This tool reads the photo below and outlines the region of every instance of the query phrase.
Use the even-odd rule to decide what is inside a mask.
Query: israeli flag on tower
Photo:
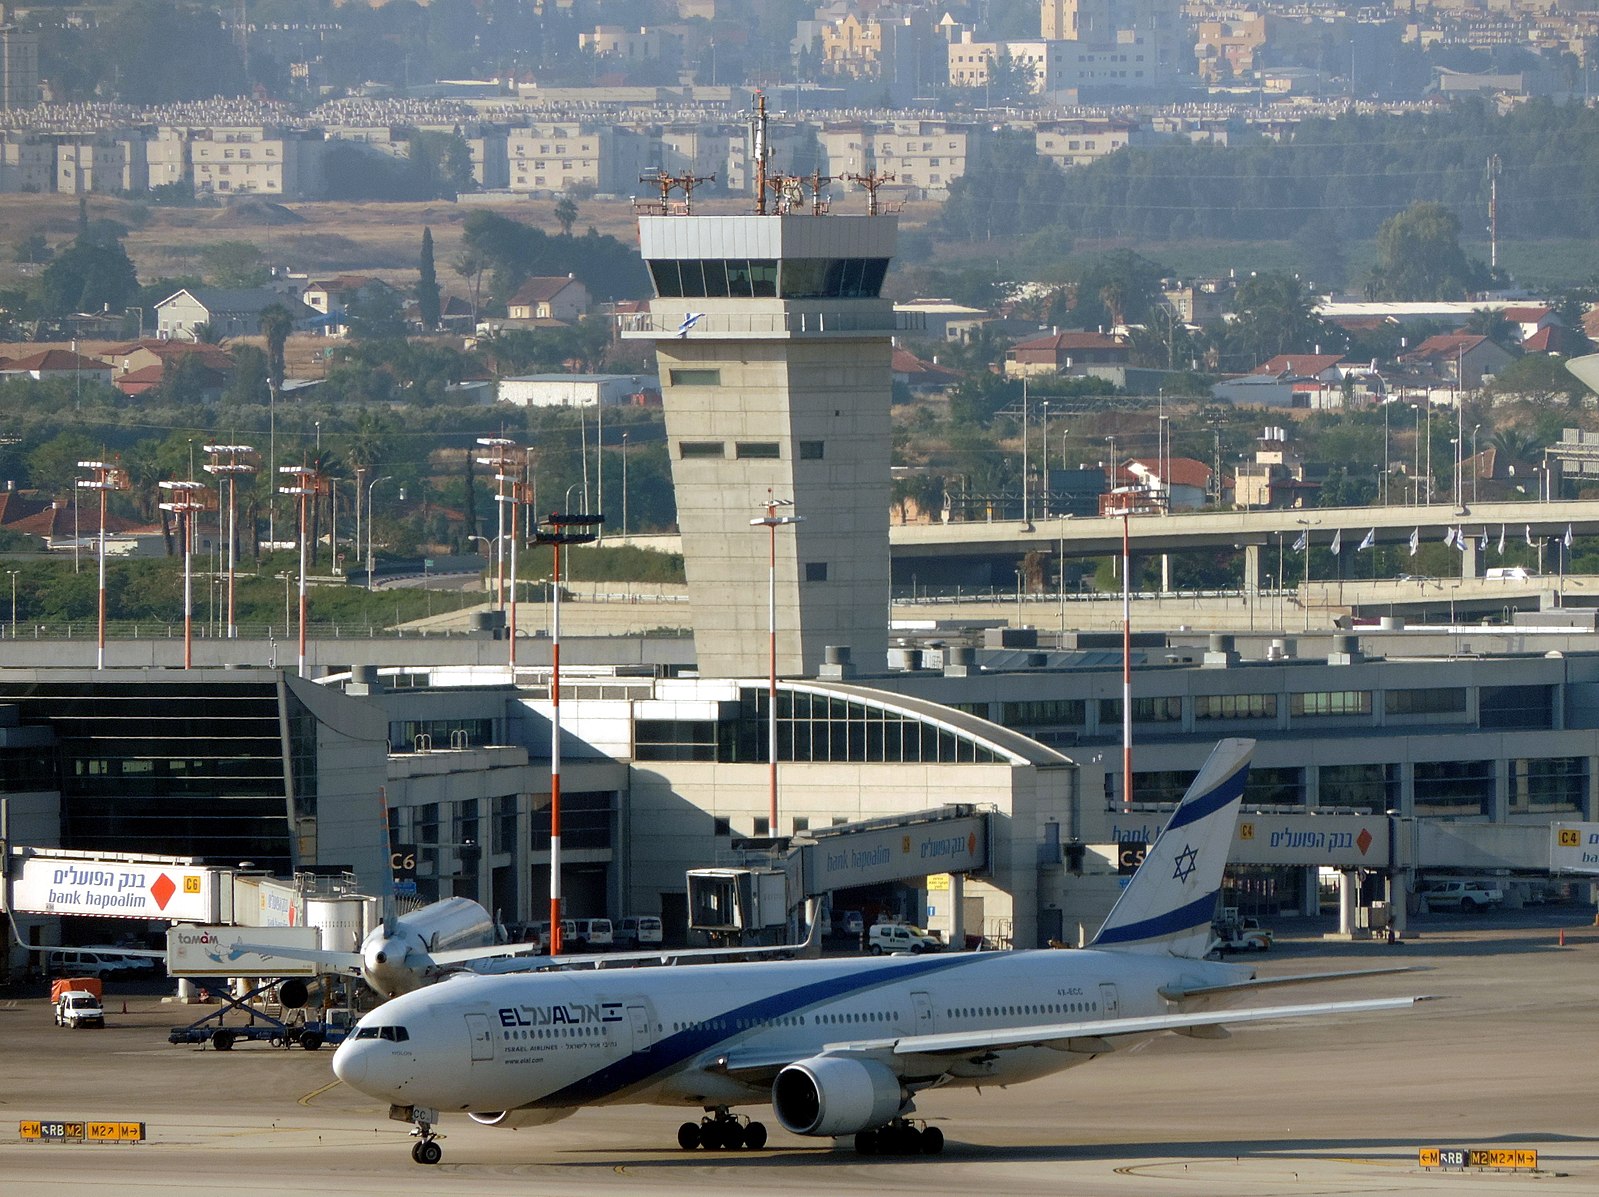
[[[1362,539],[1357,547],[1357,552],[1369,549],[1374,546],[1375,536],[1375,530],[1373,527]]]
[[[1409,544],[1410,556],[1415,556],[1419,549],[1419,527],[1414,529],[1409,538]]]
[[[1505,550],[1506,538],[1506,529],[1504,524],[1502,523],[1497,546],[1497,551],[1498,555],[1503,556]]]
[[[1446,546],[1454,547],[1456,543],[1457,533],[1455,528],[1450,528],[1445,531],[1444,542]]]
[[[1564,547],[1568,550],[1572,548],[1573,544],[1573,531],[1572,527],[1569,523],[1563,538]]]
[[[1292,546],[1293,551],[1301,551],[1306,549],[1308,544],[1308,530],[1302,530]]]
[[[1530,524],[1524,526],[1524,532],[1526,543],[1529,547],[1534,547],[1535,543],[1530,528]]]
[[[1335,556],[1341,555],[1341,528],[1336,530],[1330,546],[1330,552]]]

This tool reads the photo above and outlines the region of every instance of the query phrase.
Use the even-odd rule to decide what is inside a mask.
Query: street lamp
[[[203,492],[207,489],[203,483],[196,481],[175,481],[163,480],[158,483],[159,488],[172,496],[169,500],[159,503],[160,509],[177,514],[182,544],[184,577],[183,605],[184,623],[184,669],[192,668],[192,552],[194,516],[208,507]]]
[[[550,514],[535,534],[535,543],[551,545],[553,554],[551,634],[552,638],[551,725],[550,951],[551,957],[560,954],[564,945],[561,929],[561,814],[560,791],[561,754],[560,692],[560,563],[562,546],[594,542],[603,521],[603,515],[556,512]]]
[[[1304,627],[1307,633],[1310,629],[1309,598],[1309,569],[1311,550],[1310,530],[1318,522],[1306,519],[1296,519],[1296,524],[1300,525],[1305,529],[1302,535],[1304,539],[1304,582],[1302,600],[1302,608],[1304,615]]]
[[[393,476],[381,476],[373,479],[367,486],[366,520],[367,528],[366,558],[367,566],[367,588],[369,592],[375,590],[374,583],[373,527],[375,523],[374,512],[372,506],[372,491],[382,481],[392,480]]]
[[[765,526],[769,533],[769,595],[768,612],[769,636],[768,739],[769,769],[769,834],[775,838],[778,833],[777,780],[778,754],[776,664],[777,656],[775,584],[775,536],[777,527],[793,525],[803,521],[804,517],[793,514],[778,515],[779,507],[792,507],[793,500],[775,498],[770,493],[764,505],[766,515],[750,520],[751,526]]]
[[[11,580],[11,600],[10,613],[11,637],[14,641],[17,636],[17,578],[21,571],[15,570],[8,570],[7,572]]]
[[[1478,499],[1478,489],[1479,461],[1477,443],[1478,433],[1481,427],[1480,423],[1473,426],[1472,434],[1472,458],[1473,462],[1472,487],[1472,500],[1474,507]]]
[[[92,470],[95,477],[88,479],[78,479],[75,486],[79,489],[98,491],[100,499],[98,546],[98,616],[96,670],[105,669],[106,618],[107,606],[106,575],[106,509],[108,491],[129,489],[129,479],[126,470],[118,466],[100,461],[78,461],[78,468]]]
[[[249,445],[208,444],[202,447],[213,459],[202,467],[205,471],[219,477],[226,476],[228,486],[227,638],[236,638],[235,605],[236,551],[237,545],[236,516],[236,480],[239,475],[256,473],[258,466],[253,460],[241,460],[255,457],[257,451]]]
[[[510,586],[508,632],[508,663],[514,683],[516,663],[519,512],[522,505],[529,500],[528,487],[522,479],[524,451],[516,448],[504,451],[496,466],[496,481],[502,491],[495,496],[503,517],[504,506],[510,504]]]
[[[629,433],[624,429],[621,434],[621,467],[622,489],[621,500],[622,504],[621,533],[625,539],[628,534],[628,455]]]

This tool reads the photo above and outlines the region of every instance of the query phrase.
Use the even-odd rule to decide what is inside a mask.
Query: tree
[[[430,228],[425,227],[423,232],[419,260],[419,276],[415,291],[422,328],[424,332],[430,332],[438,328],[440,320],[440,289],[436,275],[433,240]]]
[[[293,312],[282,303],[273,303],[262,308],[259,318],[261,331],[267,342],[267,374],[269,386],[274,392],[282,389],[286,368],[285,355],[286,344],[295,322]]]
[[[1312,352],[1328,338],[1328,330],[1314,314],[1312,298],[1297,277],[1279,271],[1254,275],[1239,286],[1234,305],[1236,319],[1224,334],[1224,350],[1230,359],[1224,364],[1231,369],[1247,370],[1272,357],[1291,352]]]
[[[488,256],[480,250],[468,248],[458,255],[452,262],[453,267],[466,281],[468,286],[471,311],[474,327],[477,322],[478,309],[482,277],[488,266]]]
[[[347,307],[347,320],[350,338],[357,340],[373,340],[404,339],[407,330],[398,294],[387,286],[375,285],[366,288],[352,298]]]
[[[1502,348],[1519,353],[1516,326],[1511,323],[1502,310],[1483,307],[1474,309],[1463,327],[1463,331],[1476,335],[1484,336]]]
[[[138,282],[133,265],[120,242],[115,240],[108,244],[80,236],[71,247],[56,256],[39,278],[38,305],[43,314],[57,317],[83,311],[120,311],[132,302],[138,290]]]
[[[569,236],[579,214],[579,208],[574,198],[568,194],[563,194],[557,201],[554,208],[554,215],[561,227],[563,236]]]
[[[264,285],[269,277],[269,271],[263,260],[262,251],[253,243],[235,240],[225,240],[205,246],[200,251],[201,264],[207,279],[212,285],[223,288],[250,289]]]
[[[1459,243],[1460,217],[1440,203],[1420,202],[1389,219],[1380,227],[1377,240],[1378,262],[1372,271],[1369,290],[1375,299],[1401,301],[1461,299],[1487,282],[1487,272],[1481,262],[1468,258]]]

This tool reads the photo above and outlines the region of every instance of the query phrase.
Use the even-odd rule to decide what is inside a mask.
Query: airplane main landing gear
[[[854,1139],[855,1150],[861,1155],[937,1155],[942,1153],[944,1146],[944,1135],[937,1126],[919,1126],[903,1118],[897,1118],[884,1126],[859,1132]]]
[[[432,1123],[428,1119],[413,1116],[415,1127],[412,1133],[418,1140],[413,1144],[411,1151],[413,1162],[424,1165],[437,1165],[442,1160],[442,1149],[437,1140],[439,1136],[432,1131]]]
[[[766,1126],[761,1122],[746,1119],[742,1120],[724,1107],[720,1107],[697,1123],[685,1121],[679,1128],[677,1138],[680,1148],[689,1152],[700,1146],[710,1150],[724,1149],[735,1150],[742,1148],[756,1151],[764,1148],[768,1136]]]

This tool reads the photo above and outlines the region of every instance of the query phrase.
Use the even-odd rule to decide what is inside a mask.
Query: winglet
[[[1211,941],[1211,926],[1255,741],[1247,739],[1226,739],[1217,744],[1100,929],[1091,946],[1195,958],[1202,958]]]

